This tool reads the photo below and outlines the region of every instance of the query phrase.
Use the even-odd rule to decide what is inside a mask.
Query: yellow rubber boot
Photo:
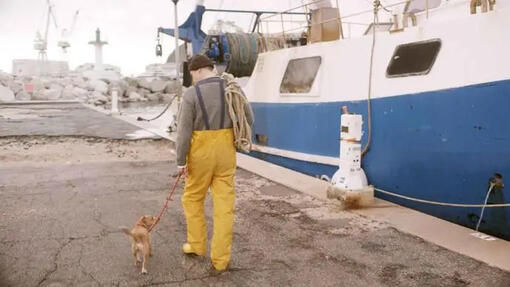
[[[183,253],[188,254],[192,254],[200,256],[202,256],[205,254],[200,254],[195,251],[191,246],[189,243],[185,243],[182,245],[182,249]]]

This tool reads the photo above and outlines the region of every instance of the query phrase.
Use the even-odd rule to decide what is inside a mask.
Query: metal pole
[[[338,21],[340,36],[341,39],[344,39],[342,23],[340,15],[339,3],[338,0],[336,0],[336,5],[338,13]]]
[[[285,35],[285,30],[283,18],[283,14],[280,14],[281,18],[282,32],[283,37],[284,41],[284,47],[287,48],[286,36]]]
[[[429,17],[429,0],[426,0],[426,19],[430,18]]]
[[[177,4],[179,0],[172,0],[174,4],[174,27],[175,45],[175,49],[174,53],[175,59],[175,64],[177,81],[180,83],[180,57],[179,36],[178,17],[178,13]],[[180,100],[182,92],[182,85],[180,84],[178,89],[177,90],[177,97],[180,103]]]
[[[116,86],[113,90],[112,88],[111,110],[111,115],[117,115],[119,114],[118,103],[118,89]]]

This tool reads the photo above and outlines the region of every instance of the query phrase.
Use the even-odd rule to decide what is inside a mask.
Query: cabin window
[[[419,75],[424,75],[429,73],[433,66],[441,46],[441,39],[434,39],[432,40],[410,43],[397,46],[386,71],[387,77],[399,77]]]
[[[308,93],[310,92],[322,61],[322,58],[319,56],[313,56],[315,57],[299,58],[290,60],[286,69],[280,88],[280,93]]]

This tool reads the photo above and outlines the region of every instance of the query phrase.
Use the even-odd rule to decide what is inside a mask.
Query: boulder
[[[148,94],[147,97],[148,100],[151,101],[159,101],[160,97],[161,94],[159,93],[151,93],[153,94]]]
[[[163,92],[165,89],[167,85],[167,82],[160,80],[154,80],[151,82],[151,86],[150,90],[154,93]]]
[[[104,94],[108,92],[108,84],[101,80],[92,80],[89,82],[89,86],[94,89],[93,90]]]
[[[15,101],[15,96],[12,90],[2,85],[0,85],[0,102],[11,102]]]
[[[128,77],[124,77],[126,78],[123,78],[123,81],[129,86],[136,86],[134,87],[138,86],[138,81],[136,79]]]
[[[23,91],[23,83],[18,81],[12,81],[8,87],[12,90],[14,94],[18,94],[19,92]]]
[[[17,101],[30,101],[31,99],[31,98],[30,94],[24,91],[21,91],[15,95],[16,102]]]
[[[40,89],[42,90],[35,91],[32,93],[31,100],[47,100],[47,98],[45,98],[45,96],[43,92],[46,90],[44,89]]]
[[[45,93],[46,98],[49,100],[57,100],[61,98],[62,94],[62,89],[59,85],[60,88],[51,89],[51,88],[46,90]]]
[[[127,98],[129,97],[130,93],[135,92],[137,92],[138,89],[137,88],[132,86],[128,86],[128,87],[125,92],[123,96]]]
[[[89,85],[84,79],[80,77],[75,77],[72,82],[74,86],[84,89],[86,89],[90,86]]]
[[[49,79],[47,78],[40,78],[40,81],[45,89],[50,89],[52,84],[54,83]]]
[[[72,85],[68,85],[63,89],[62,94],[62,99],[69,100],[75,99],[77,97],[74,94],[74,89]]]
[[[177,93],[178,90],[180,86],[181,85],[179,81],[170,81],[166,83],[166,86],[164,91],[168,94],[172,94]]]
[[[79,66],[75,69],[75,72],[79,73],[89,71],[93,71],[95,65],[92,63],[86,63]],[[113,71],[117,73],[120,73],[120,69],[119,67],[108,64],[103,64],[102,67],[104,71]]]
[[[43,82],[39,79],[36,78],[31,81],[31,82],[33,89],[34,93],[36,91],[40,91],[44,89],[45,87]]]
[[[143,97],[139,94],[136,92],[130,92],[129,95],[129,99],[132,101],[140,101]]]
[[[9,86],[9,83],[13,81],[14,79],[15,78],[11,75],[7,73],[3,72],[0,71],[0,84],[4,86]]]
[[[64,78],[60,79],[56,82],[60,85],[65,87],[66,86],[71,85],[73,84],[73,80],[69,77]]]
[[[49,89],[54,90],[63,90],[63,87],[60,85],[56,83],[52,83],[52,85],[51,83]]]
[[[140,96],[145,97],[149,94],[151,93],[151,91],[147,89],[141,88],[140,87],[137,91],[137,92]]]
[[[143,88],[149,90],[151,89],[151,82],[150,82],[143,78],[141,78],[137,80],[138,86],[139,88]]]
[[[62,89],[44,89],[33,93],[32,100],[59,100],[62,94]]]
[[[77,97],[86,97],[88,93],[88,91],[82,88],[78,87],[74,87],[73,90],[73,94]]]
[[[76,72],[80,72],[89,71],[94,69],[94,64],[90,63],[87,63],[83,64],[79,66],[75,69]]]
[[[96,105],[100,105],[105,104],[108,102],[108,98],[103,94],[97,91],[94,91],[91,96],[92,101],[93,99],[93,104]]]
[[[159,98],[158,97],[158,101],[164,101],[165,98],[167,94],[161,93],[163,94],[158,94]]]
[[[23,76],[21,79],[22,82],[24,83],[28,83],[32,82],[34,78],[30,76]]]

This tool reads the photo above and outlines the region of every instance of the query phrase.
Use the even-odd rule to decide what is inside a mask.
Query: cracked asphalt
[[[185,223],[180,202],[183,183],[180,183],[174,200],[153,233],[154,256],[150,258],[147,275],[141,275],[139,269],[133,265],[128,237],[119,231],[118,226],[131,226],[143,214],[157,215],[174,180],[171,175],[176,171],[171,142],[159,139],[132,140],[99,138],[89,135],[72,136],[56,134],[50,137],[42,135],[0,135],[0,136],[0,286],[483,286],[510,287],[510,274],[401,232],[384,223],[365,218],[299,193],[240,169],[236,173],[236,211],[231,265],[228,271],[218,275],[209,271],[209,257],[189,257],[181,253],[181,245],[185,240]],[[206,202],[207,230],[212,231],[212,203],[209,197]]]

